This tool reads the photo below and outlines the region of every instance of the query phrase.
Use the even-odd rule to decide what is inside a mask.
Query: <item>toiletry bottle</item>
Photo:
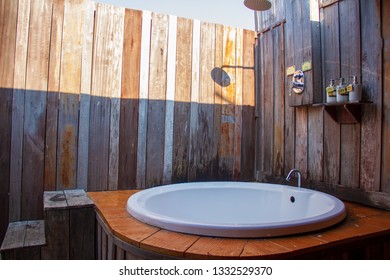
[[[348,102],[349,98],[348,97],[348,93],[346,89],[346,86],[344,82],[344,78],[341,77],[339,83],[339,84],[336,88],[336,92],[337,98],[336,96],[337,102]]]
[[[353,76],[353,82],[347,88],[348,93],[349,91],[349,101],[352,102],[360,102],[362,98],[362,88],[361,84],[358,83],[358,78],[357,76]]]
[[[336,97],[335,80],[331,78],[329,86],[326,89],[326,103],[331,103],[336,102]]]

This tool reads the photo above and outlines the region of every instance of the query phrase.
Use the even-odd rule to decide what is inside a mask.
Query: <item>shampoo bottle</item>
[[[331,78],[329,86],[326,89],[326,103],[332,103],[336,102],[336,97],[335,80]]]
[[[336,96],[337,102],[348,102],[349,99],[347,89],[346,91],[346,86],[344,82],[344,78],[340,78],[339,84],[336,89],[336,93],[337,97]]]
[[[348,86],[347,90],[349,93],[349,101],[352,102],[360,102],[362,98],[362,88],[361,84],[358,83],[358,78],[357,76],[353,76],[353,83]]]

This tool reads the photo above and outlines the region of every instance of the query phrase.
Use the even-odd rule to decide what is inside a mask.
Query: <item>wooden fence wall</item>
[[[1,0],[0,5],[0,155],[0,241],[9,221],[42,218],[42,191],[79,188],[90,191],[141,188],[170,183],[200,180],[251,180],[254,173],[254,98],[254,52],[255,32],[154,13],[131,10],[92,2],[88,0]]]
[[[259,141],[256,156],[256,167],[259,179],[275,181],[294,167],[300,169],[306,181],[306,185],[335,194],[347,200],[351,200],[390,210],[390,148],[389,119],[390,115],[389,70],[389,26],[390,5],[388,1],[354,0],[335,0],[311,1],[309,6],[305,0],[285,1],[277,0],[269,12],[257,14],[258,28],[260,32],[256,52],[259,69],[258,99],[256,111],[258,117],[257,132]],[[361,122],[354,124],[338,124],[320,106],[289,107],[286,99],[291,80],[286,78],[286,68],[291,65],[301,65],[303,61],[298,61],[297,57],[304,55],[311,46],[307,44],[310,33],[302,23],[308,22],[309,9],[318,9],[321,29],[321,42],[315,42],[321,50],[322,92],[325,98],[325,88],[330,79],[347,78],[356,75],[362,78],[364,99],[374,103],[362,105]]]

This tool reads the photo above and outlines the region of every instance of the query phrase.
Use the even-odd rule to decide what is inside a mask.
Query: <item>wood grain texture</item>
[[[148,116],[147,122],[146,173],[146,187],[154,186],[162,184],[164,164],[164,143],[165,121],[166,107],[165,101],[166,97],[167,61],[168,26],[168,16],[156,13],[152,13],[151,41],[150,54],[149,85]]]
[[[361,26],[364,26],[361,33],[362,53],[362,80],[364,96],[364,100],[372,100],[375,104],[365,107],[362,113],[361,130],[361,150],[360,154],[361,158],[360,165],[360,187],[370,191],[380,191],[380,164],[381,150],[380,152],[382,129],[381,123],[382,117],[382,42],[380,29],[377,27],[381,25],[380,5],[380,1],[365,1],[360,1],[360,9],[371,15],[370,17],[361,17]]]
[[[177,21],[177,37],[176,41],[177,45],[176,54],[176,75],[174,116],[173,141],[172,178],[173,182],[182,182],[187,181],[188,175],[189,154],[190,108],[192,81],[192,72],[191,68],[192,54],[192,37],[193,21],[188,19],[178,18]]]
[[[139,108],[140,72],[141,41],[142,21],[142,11],[125,10],[123,57],[122,58],[122,82],[121,103],[119,160],[118,189],[125,189],[129,187],[133,188],[136,186],[137,158],[138,121]]]

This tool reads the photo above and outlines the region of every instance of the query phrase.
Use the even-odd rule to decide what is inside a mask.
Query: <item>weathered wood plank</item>
[[[361,21],[362,31],[361,29],[362,57],[362,69],[363,99],[374,101],[373,105],[365,106],[363,109],[361,121],[361,137],[360,186],[367,190],[376,191],[380,190],[381,137],[382,133],[382,41],[380,28],[381,20],[380,8],[381,4],[379,0],[373,1],[364,0],[360,2],[360,9],[371,16],[368,17],[362,16]]]
[[[140,66],[142,23],[142,12],[127,9],[125,10],[124,35],[124,40],[122,62],[122,81],[121,106],[120,127],[119,160],[118,189],[134,188],[136,186],[137,156],[138,120],[138,113],[140,82]]]
[[[13,95],[13,84],[15,65],[15,53],[17,30],[16,26],[18,18],[17,15],[18,7],[18,3],[14,1],[3,1],[0,5],[0,22],[1,26],[0,33],[0,120],[1,118],[0,127],[0,181],[0,240],[2,240],[7,228],[9,217],[9,200],[8,196],[10,184],[10,159],[11,153],[10,149],[12,132],[12,117]],[[13,196],[16,200],[20,197]]]
[[[19,1],[16,38],[15,55],[15,67],[13,80],[12,107],[12,124],[10,154],[10,171],[9,204],[9,219],[11,222],[20,220],[21,214],[21,201],[22,179],[23,140],[24,107],[26,72],[27,51],[28,33],[30,9],[30,1]]]
[[[212,159],[213,157],[212,177],[216,179],[220,179],[219,167],[219,163],[221,139],[221,119],[222,111],[222,85],[223,73],[222,69],[223,63],[223,33],[224,33],[222,25],[217,24],[215,32],[215,59],[214,63],[215,67],[212,74],[214,81],[214,93],[213,126],[213,140]]]
[[[173,153],[172,182],[183,182],[187,181],[188,175],[189,153],[189,128],[190,118],[189,120],[192,80],[191,64],[192,52],[192,35],[193,21],[188,19],[178,18],[177,21],[177,38],[176,43],[177,47],[176,56],[176,75],[174,117]]]
[[[93,2],[85,1],[83,9],[84,11],[83,37],[82,46],[81,84],[80,97],[79,136],[78,140],[77,179],[77,188],[86,190],[88,185],[88,157],[89,135],[90,100],[91,91],[92,69],[93,45],[93,38],[95,7],[95,3]]]
[[[146,172],[146,150],[147,134],[148,106],[149,84],[149,65],[150,61],[151,27],[151,13],[144,10],[142,17],[141,53],[140,64],[140,84],[139,105],[138,128],[137,162],[137,188],[145,188]]]
[[[30,221],[27,221],[26,226],[26,232],[24,240],[24,246],[26,247],[41,246],[46,244],[45,231],[45,224],[44,220],[34,220]]]
[[[188,175],[188,179],[191,181],[195,180],[196,176],[196,150],[197,148],[196,137],[198,129],[198,114],[199,92],[199,84],[200,50],[200,21],[194,19],[192,27],[192,53],[191,72],[192,80],[191,87],[190,112],[189,135],[189,156]]]
[[[215,24],[201,23],[200,38],[200,53],[199,86],[199,98],[197,122],[196,147],[195,153],[196,171],[196,180],[204,180],[211,179],[213,155],[213,121],[214,87],[214,82],[211,75],[214,68],[215,54]]]
[[[340,26],[340,34],[345,34],[340,37],[340,54],[341,76],[345,78],[347,83],[352,83],[351,77],[356,76],[360,77],[361,73],[360,22],[360,12],[359,1],[353,0],[339,2]],[[359,187],[360,163],[360,124],[354,124],[350,125],[346,124],[341,126],[341,130],[340,134],[341,138],[340,169],[340,183],[346,186],[355,187]]]
[[[65,0],[62,35],[61,60],[59,88],[58,123],[57,172],[57,180],[56,189],[67,189],[76,187],[78,126],[79,110],[79,98],[81,83],[82,50],[83,20],[84,16],[83,5],[84,0],[76,1]]]
[[[52,3],[49,1],[32,1],[30,17],[26,80],[26,89],[25,104],[23,161],[22,190],[22,219],[30,219],[41,218],[43,214],[42,206],[44,179],[44,158],[45,136],[45,127],[48,79],[48,69],[50,42],[50,32],[52,8]]]
[[[284,152],[285,150],[284,159],[284,175],[287,175],[287,172],[295,167],[295,107],[288,106],[291,92],[291,75],[287,76],[285,72],[285,94],[284,98],[286,103],[284,115],[285,120],[284,143]],[[294,58],[295,53],[294,42],[294,31],[293,20],[294,14],[291,6],[292,4],[289,0],[286,3],[286,13],[285,36],[285,68],[287,68],[295,65]]]
[[[321,20],[322,24],[321,28],[323,57],[323,79],[325,84],[328,84],[330,79],[338,79],[340,75],[340,51],[339,40],[335,40],[335,38],[339,38],[339,4],[337,3],[323,9],[322,14],[323,19]],[[331,117],[326,113],[324,113],[324,181],[330,183],[335,184],[339,184],[340,172],[340,125],[333,121]]]
[[[108,75],[109,82],[107,90],[110,94],[111,101],[110,124],[110,145],[109,150],[108,189],[113,190],[118,189],[119,157],[120,123],[120,108],[121,86],[122,62],[123,45],[124,35],[124,8],[118,7],[114,7],[111,11],[110,16],[112,27],[111,34],[114,34],[111,39],[112,50],[110,62],[110,69]]]
[[[230,179],[233,177],[234,165],[234,138],[235,116],[235,106],[236,84],[236,60],[236,29],[231,27],[224,26],[223,41],[223,64],[222,68],[223,72],[222,85],[222,108],[220,136],[219,170],[221,179]]]
[[[24,246],[24,240],[26,233],[26,229],[27,221],[22,221],[18,222],[14,222],[9,224],[7,230],[7,232],[5,236],[1,246],[1,250],[9,250],[17,248],[20,248]]]
[[[383,128],[382,137],[382,156],[381,175],[382,173],[381,182],[381,191],[386,193],[390,193],[390,145],[387,144],[390,143],[390,27],[390,2],[382,1],[382,37],[384,38],[383,65],[383,117],[382,130]]]
[[[45,155],[45,167],[44,188],[46,191],[55,190],[57,182],[57,165],[58,121],[58,113],[60,85],[61,59],[61,54],[63,31],[64,13],[65,1],[61,0],[57,0],[53,2],[52,17],[50,46],[49,69],[48,85],[46,123]]]
[[[244,180],[252,180],[254,177],[254,169],[255,159],[254,155],[255,145],[255,116],[254,112],[255,102],[255,84],[254,51],[255,33],[244,29],[243,36],[243,79],[242,114],[242,133],[241,170],[241,178]],[[216,141],[215,137],[213,141]]]
[[[177,28],[177,16],[169,16],[168,41],[167,66],[166,93],[165,113],[164,152],[163,179],[163,184],[167,184],[171,183],[172,179],[173,155],[173,146],[174,108],[175,93],[176,77],[176,62]]]
[[[87,208],[75,209],[69,209],[69,236],[71,237],[69,247],[69,258],[72,260],[95,260],[95,211],[92,206]]]
[[[243,88],[243,70],[242,66],[243,60],[243,30],[238,28],[236,30],[236,77],[235,79],[236,83],[235,106],[235,123],[234,132],[233,165],[233,179],[239,180],[241,175],[241,158],[242,136],[242,110]]]
[[[164,143],[165,121],[166,108],[165,103],[166,96],[167,62],[168,25],[168,16],[160,14],[152,13],[152,20],[151,38],[149,80],[149,98],[148,109],[147,132],[146,169],[146,187],[161,185],[163,177],[164,151]]]
[[[282,25],[270,31],[272,32],[274,51],[273,57],[274,59],[274,67],[273,71],[274,83],[274,112],[273,135],[273,164],[272,171],[275,176],[279,176],[283,175],[284,153],[284,127],[285,123],[284,119],[285,103],[284,97],[285,93],[284,80],[285,73],[284,60],[285,53],[284,48],[284,26]]]

